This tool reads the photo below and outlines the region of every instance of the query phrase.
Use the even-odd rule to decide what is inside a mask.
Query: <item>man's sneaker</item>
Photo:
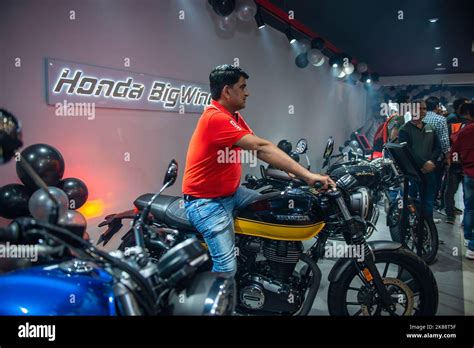
[[[460,209],[456,207],[454,209],[456,215],[462,215],[463,213],[464,212]]]
[[[449,216],[448,216],[445,221],[448,225],[449,224],[453,225],[455,222],[455,217]]]
[[[467,249],[466,252],[466,256],[465,254],[466,258],[467,258],[471,260],[474,260],[474,251],[472,250]]]

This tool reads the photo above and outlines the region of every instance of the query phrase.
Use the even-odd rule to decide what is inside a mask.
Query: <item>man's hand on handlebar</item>
[[[310,177],[305,178],[305,182],[309,185],[313,187],[316,182],[320,182],[321,183],[323,187],[321,188],[326,189],[327,189],[331,187],[336,187],[336,183],[328,176],[314,173],[310,173]]]

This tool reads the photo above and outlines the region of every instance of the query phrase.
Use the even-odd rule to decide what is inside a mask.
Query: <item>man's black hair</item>
[[[425,101],[427,107],[427,111],[433,111],[439,106],[440,102],[439,98],[438,98],[434,96],[429,96]]]
[[[240,68],[232,65],[225,64],[215,67],[211,72],[209,76],[210,88],[212,99],[217,100],[221,97],[221,93],[224,87],[227,85],[231,86],[238,82],[242,75],[245,79],[249,79],[249,75]]]
[[[468,114],[472,117],[474,118],[474,104],[472,103],[465,103],[461,105],[460,115],[464,115]]]
[[[457,99],[453,102],[453,106],[454,112],[458,112],[457,111],[460,106],[468,101],[468,99],[464,97],[462,97]]]

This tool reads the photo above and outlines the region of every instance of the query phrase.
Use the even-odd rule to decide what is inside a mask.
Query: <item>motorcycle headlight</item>
[[[362,187],[351,193],[349,197],[349,209],[353,215],[358,215],[365,219],[367,219],[369,215],[370,209],[372,205],[371,199],[369,193],[367,189]]]
[[[204,272],[196,275],[190,282],[185,289],[172,295],[169,300],[169,314],[175,315],[198,316],[206,315],[211,316],[232,315],[235,307],[236,291],[234,279],[216,273],[208,272]]]

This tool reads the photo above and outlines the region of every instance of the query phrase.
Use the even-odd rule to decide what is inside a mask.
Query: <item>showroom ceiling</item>
[[[294,11],[295,22],[297,22],[331,43],[341,51],[351,55],[359,61],[364,61],[368,63],[370,70],[378,72],[381,76],[404,75],[420,75],[442,73],[474,73],[474,0],[395,0],[385,1],[374,0],[346,1],[320,0],[316,1],[262,0],[257,2],[267,9]],[[458,67],[453,67],[453,58],[457,58]],[[433,18],[438,18],[437,22],[429,22]]]

